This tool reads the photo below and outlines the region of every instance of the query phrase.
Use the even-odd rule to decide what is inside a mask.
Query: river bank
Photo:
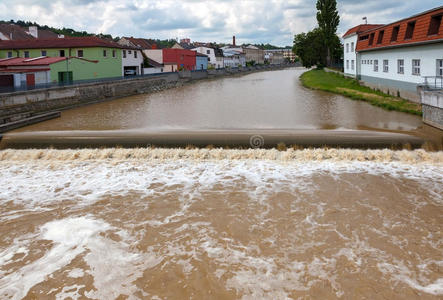
[[[386,94],[361,85],[355,79],[347,78],[338,74],[321,70],[310,70],[301,75],[300,79],[303,85],[308,88],[330,92],[346,96],[354,100],[360,100],[365,101],[373,105],[389,110],[393,110],[421,116],[422,112],[421,105],[409,101],[404,99]]]

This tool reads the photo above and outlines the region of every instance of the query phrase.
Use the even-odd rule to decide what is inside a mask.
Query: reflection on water
[[[45,122],[24,128],[19,131],[70,130],[102,130],[148,128],[225,129],[275,128],[280,129],[326,129],[345,128],[349,129],[372,128],[385,130],[406,131],[413,130],[422,124],[420,117],[384,110],[359,101],[353,101],[338,95],[306,89],[301,86],[298,78],[306,69],[294,69],[256,73],[243,76],[204,81],[178,88],[146,95],[139,95],[83,107],[62,112],[62,118]]]

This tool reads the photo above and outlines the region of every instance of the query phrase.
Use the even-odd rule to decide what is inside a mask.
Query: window
[[[442,17],[441,13],[440,15],[434,16],[431,17],[431,20],[428,31],[428,35],[435,35],[439,33],[439,29],[441,24]]]
[[[24,51],[24,58],[29,58],[29,51]]]
[[[412,75],[418,75],[419,77],[420,73],[420,60],[418,59],[413,59],[412,62]]]
[[[346,60],[346,69],[349,69],[349,60]]]
[[[103,50],[103,57],[107,57],[107,50]]]
[[[374,64],[373,68],[374,72],[378,72],[378,60],[374,60]]]
[[[59,56],[61,57],[65,57],[65,51],[63,50],[59,50]]]
[[[134,51],[134,58],[137,58],[137,51]]]
[[[379,31],[377,42],[377,44],[381,44],[383,41],[384,34],[384,30],[380,30],[382,31]]]
[[[41,52],[41,56],[47,56],[47,51],[46,50],[42,50]]]
[[[352,42],[351,45],[351,52],[354,52],[354,42]]]
[[[367,40],[369,39],[369,35],[363,35],[365,36],[360,36],[359,39],[360,41]]]
[[[123,50],[123,58],[126,58],[126,50]]]
[[[349,51],[349,45],[350,44],[346,43],[346,53],[350,52]]]
[[[436,75],[439,76],[443,76],[443,59],[437,59],[437,70]]]
[[[404,74],[404,60],[402,59],[398,59],[397,63],[398,71],[397,69],[398,74]]]
[[[371,33],[369,39],[369,45],[372,45],[374,40],[375,33]]]
[[[405,35],[405,39],[411,39],[413,36],[414,31],[415,27],[415,23],[417,22],[413,21],[407,24],[407,27]]]
[[[112,50],[112,57],[115,58],[116,56],[116,50]]]
[[[77,50],[77,57],[81,57],[80,58],[84,57],[84,55],[83,50]]]
[[[208,50],[205,52],[209,55],[210,54],[210,50]]]
[[[370,60],[370,64],[372,65],[373,64],[373,60]]]
[[[389,61],[387,60],[383,60],[383,72],[387,72],[385,73],[389,72]]]
[[[351,69],[354,70],[354,60],[351,60]]]
[[[128,50],[128,54],[132,54],[132,51],[130,50]]]
[[[12,53],[10,50],[7,54],[8,59],[9,58],[12,58]]]
[[[393,29],[391,38],[391,42],[393,42],[397,41],[398,37],[399,30],[400,26],[397,26],[393,27]]]

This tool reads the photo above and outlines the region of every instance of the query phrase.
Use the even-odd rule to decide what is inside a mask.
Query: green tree
[[[323,36],[324,41],[326,48],[326,62],[329,67],[331,60],[331,51],[334,47],[334,43],[336,42],[336,33],[338,25],[339,25],[340,19],[337,9],[337,5],[336,0],[318,0],[316,5],[317,11],[317,19],[319,27]]]
[[[303,33],[295,35],[294,40],[293,52],[299,57],[303,65],[304,66],[309,68],[315,65],[320,66],[325,65],[326,49],[325,44],[323,40],[323,36],[321,31],[319,28],[315,28],[315,29],[307,33]]]

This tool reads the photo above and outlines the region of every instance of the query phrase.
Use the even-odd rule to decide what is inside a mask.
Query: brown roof
[[[419,44],[424,43],[439,42],[443,42],[443,27],[441,24],[441,18],[439,26],[436,30],[436,33],[430,34],[431,22],[432,18],[436,16],[443,17],[443,6],[437,8],[397,21],[393,23],[360,33],[357,44],[356,51],[366,51],[374,49],[395,47],[402,46]],[[414,23],[414,28],[412,32],[412,37],[409,38],[406,36],[408,25]],[[393,39],[396,34],[397,38]]]
[[[362,32],[383,26],[383,24],[362,24],[349,29],[343,36],[343,38],[348,36],[354,33],[356,33],[358,34]]]
[[[94,47],[119,48],[122,48],[122,46],[114,42],[104,40],[97,37],[65,37],[67,38],[49,39],[34,39],[30,40],[10,41],[0,41],[0,49],[30,49],[53,48],[76,48],[83,47],[81,48]]]
[[[38,38],[45,39],[58,38],[59,35],[56,33],[49,30],[38,29]]]
[[[41,57],[37,58],[14,58],[0,59],[0,67],[23,66],[45,66],[62,61],[63,61],[69,58],[66,57]],[[68,59],[78,59],[94,63],[96,63],[99,61],[89,60],[75,57],[71,57]]]
[[[152,49],[153,44],[147,39],[140,38],[126,37],[124,38],[128,40],[135,46],[144,49]]]
[[[12,36],[12,40],[31,40],[35,38],[29,34],[25,31],[25,29],[20,26],[13,24],[0,24],[0,32],[4,34],[9,40]]]

